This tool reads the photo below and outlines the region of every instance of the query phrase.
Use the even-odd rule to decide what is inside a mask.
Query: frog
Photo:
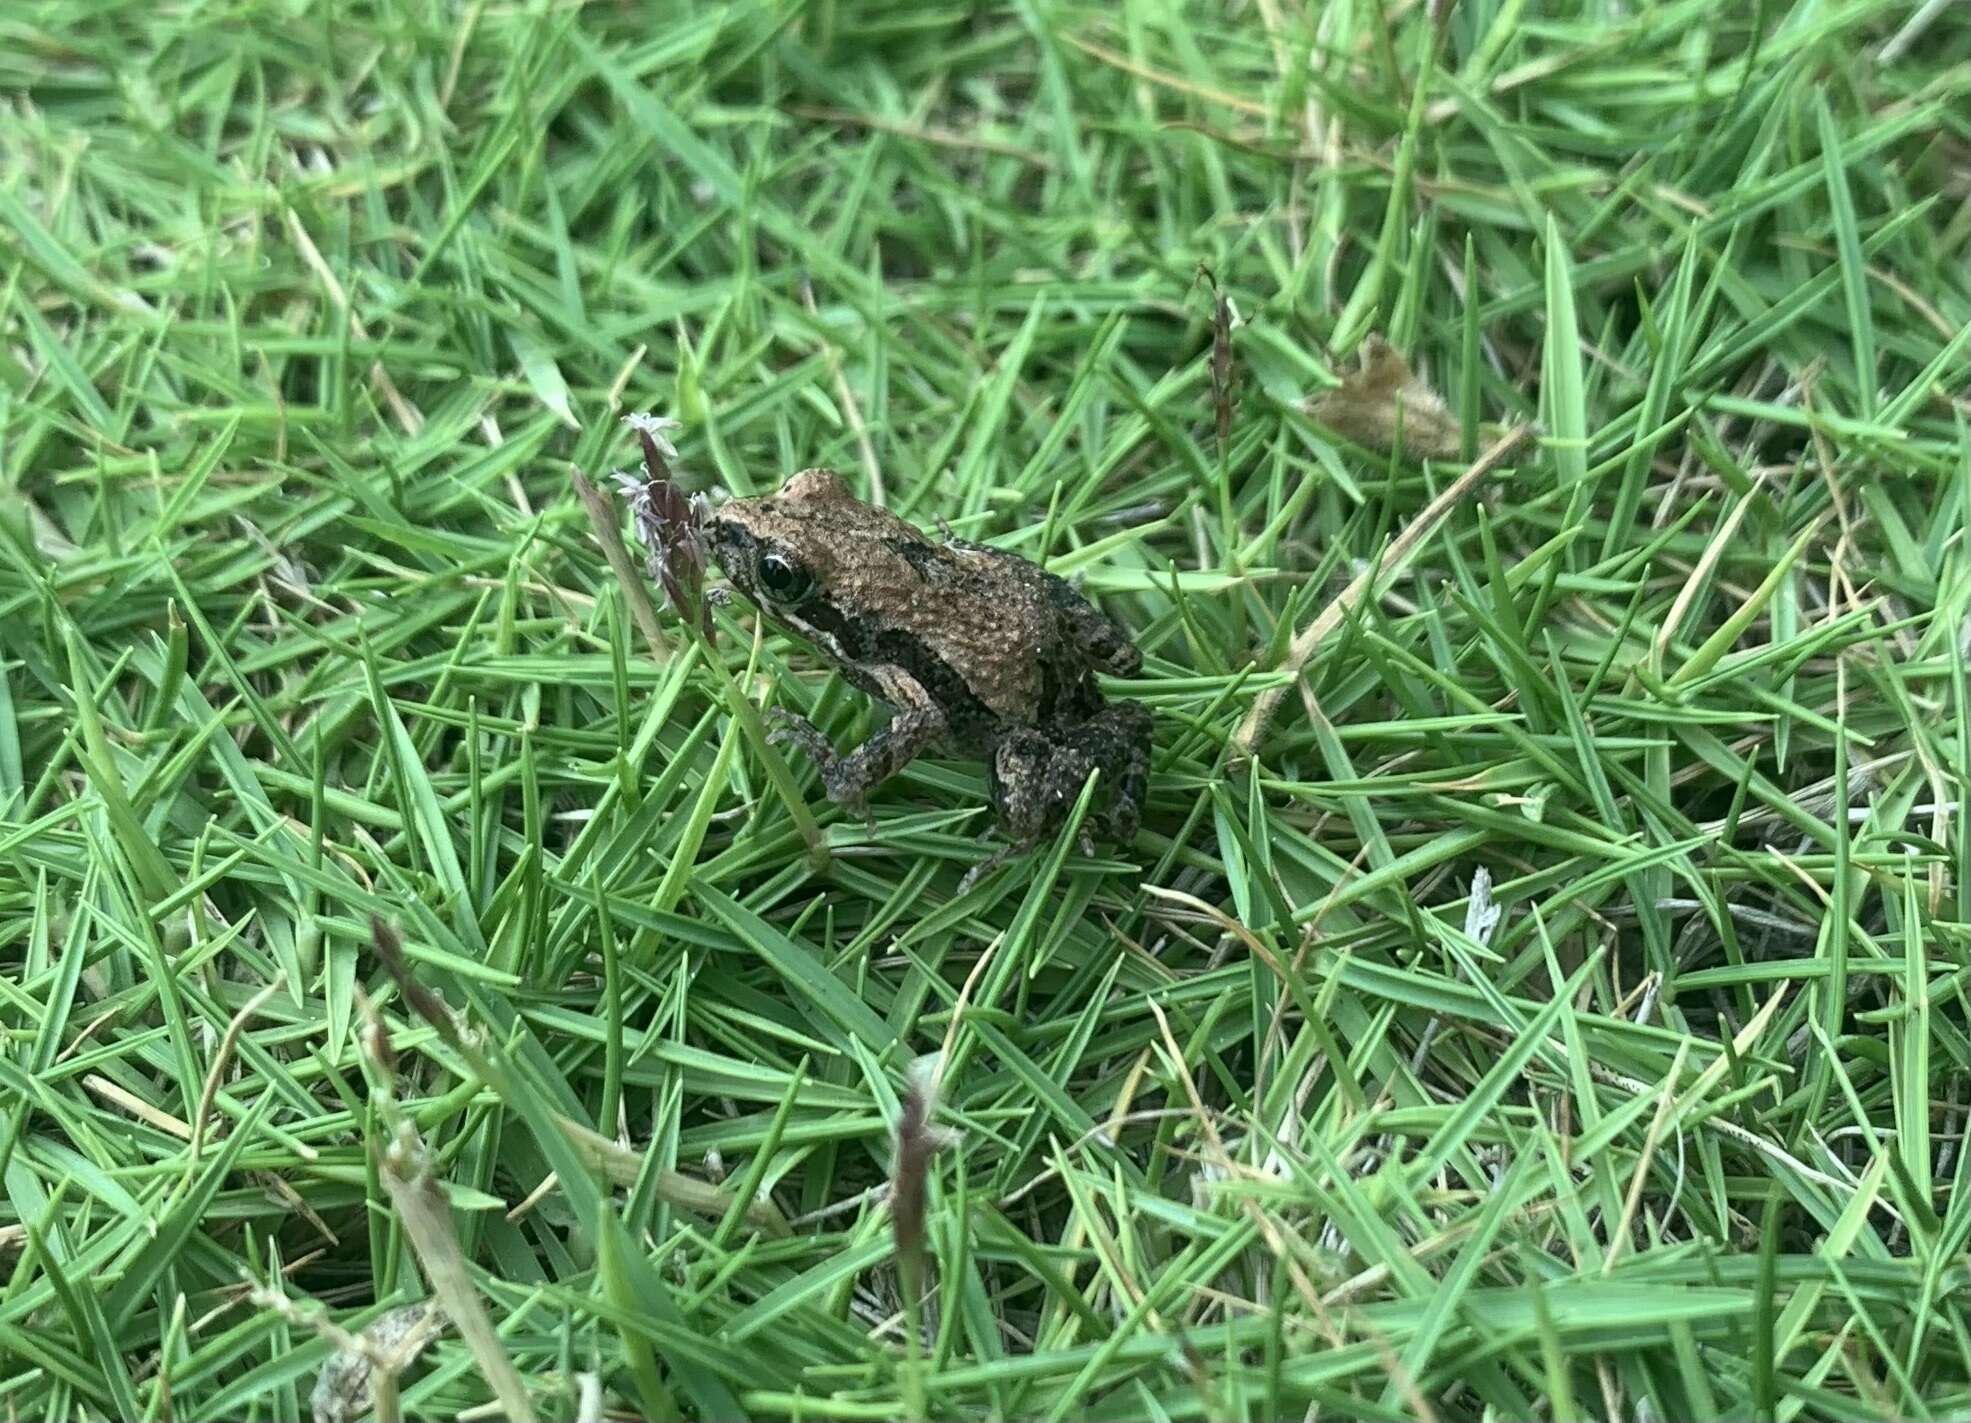
[[[866,821],[868,794],[926,752],[984,762],[994,822],[1008,844],[967,873],[960,892],[995,867],[1057,834],[1094,771],[1101,799],[1083,825],[1081,849],[1090,851],[1089,822],[1106,838],[1126,847],[1138,832],[1149,780],[1153,720],[1141,702],[1107,699],[1099,677],[1127,678],[1139,672],[1143,657],[1125,627],[1096,608],[1073,584],[1013,551],[959,538],[941,524],[936,539],[888,509],[860,500],[834,470],[810,467],[791,476],[773,494],[729,498],[704,512],[701,530],[708,556],[769,622],[806,643],[850,684],[891,710],[889,722],[845,754],[807,717],[775,708],[769,741],[799,749],[817,766],[828,800]]]

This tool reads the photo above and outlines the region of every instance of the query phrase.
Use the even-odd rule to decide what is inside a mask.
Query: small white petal
[[[623,416],[623,422],[631,428],[649,436],[659,451],[668,459],[677,459],[677,451],[666,432],[683,430],[682,422],[672,418],[657,416],[642,411]]]

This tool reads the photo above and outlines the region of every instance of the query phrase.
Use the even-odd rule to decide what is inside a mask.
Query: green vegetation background
[[[397,1168],[428,1167],[496,1335],[448,1332],[400,1382],[406,1417],[470,1417],[512,1368],[537,1410],[805,1418],[1945,1418],[1971,1412],[1967,1020],[1966,13],[1950,4],[1464,3],[1440,27],[1418,3],[1010,4],[13,0],[0,20],[0,1409],[13,1418],[298,1418],[331,1347],[317,1332],[424,1296]],[[1067,842],[953,899],[985,836],[979,767],[926,761],[884,788],[874,834],[828,809],[805,763],[791,769],[833,852],[819,875],[735,705],[807,708],[846,746],[873,711],[735,605],[709,661],[670,625],[654,651],[592,537],[569,474],[631,463],[621,412],[679,416],[683,472],[742,493],[828,463],[905,514],[1050,560],[1138,630],[1158,733],[1154,796],[1137,842],[1085,859]],[[942,1047],[945,1124],[927,1209],[935,1294],[907,1351],[884,1193],[907,1064]],[[1448,458],[1389,457],[1308,418],[1374,332],[1406,354],[1461,422]],[[1504,425],[1538,427],[1290,672],[1294,640]],[[415,1013],[369,949],[371,913],[400,925],[414,971],[481,1035],[448,1041]],[[1234,309],[1230,438],[1216,435],[1205,265]],[[1232,743],[1258,697],[1284,692],[1249,764]],[[364,1053],[365,1003],[388,1025],[395,1081]]]

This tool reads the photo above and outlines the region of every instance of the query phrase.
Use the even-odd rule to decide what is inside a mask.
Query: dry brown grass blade
[[[619,1144],[576,1121],[556,1114],[555,1121],[586,1162],[617,1186],[631,1187],[642,1179],[647,1165],[643,1152]],[[717,1222],[731,1207],[733,1192],[667,1168],[658,1173],[654,1194],[670,1204]],[[746,1223],[777,1239],[792,1234],[785,1215],[770,1198],[763,1195],[747,1206]]]
[[[530,1395],[505,1350],[473,1284],[454,1227],[450,1206],[435,1180],[430,1155],[410,1121],[400,1116],[379,1159],[379,1174],[427,1283],[459,1334],[500,1403],[502,1416],[514,1423],[532,1423],[536,1416]]]
[[[909,1419],[929,1418],[923,1372],[923,1299],[927,1283],[925,1225],[931,1159],[953,1139],[949,1131],[935,1124],[940,1059],[921,1059],[911,1066],[897,1126],[895,1159],[891,1182],[890,1205],[905,1328],[906,1364],[903,1377],[904,1411]]]
[[[932,1062],[919,1061],[910,1071],[896,1131],[896,1153],[891,1185],[892,1224],[906,1301],[920,1297],[924,1280],[924,1232],[931,1157],[950,1143],[951,1134],[933,1122],[937,1107],[936,1067]]]
[[[192,1125],[187,1160],[187,1176],[195,1172],[213,1107],[226,1069],[248,1022],[285,983],[285,974],[281,973],[256,993],[231,1019],[207,1073]]]
[[[1419,547],[1467,495],[1496,469],[1530,433],[1530,426],[1522,425],[1509,429],[1462,474],[1435,497],[1397,537],[1380,560],[1363,571],[1297,635],[1282,666],[1296,676],[1324,640],[1337,629],[1353,609],[1372,593],[1372,583],[1396,576]],[[1260,694],[1233,737],[1232,751],[1235,758],[1249,758],[1286,690],[1283,686]]]
[[[1213,299],[1212,322],[1213,340],[1210,367],[1210,380],[1218,451],[1222,458],[1229,443],[1236,403],[1234,355],[1231,335],[1233,314],[1230,300],[1219,287],[1215,276],[1208,267],[1200,263],[1199,278],[1210,285]]]
[[[363,1034],[372,1069],[373,1097],[386,1137],[377,1150],[378,1173],[432,1294],[454,1325],[500,1405],[501,1416],[513,1423],[532,1423],[536,1416],[530,1395],[505,1350],[472,1281],[454,1226],[450,1204],[438,1186],[431,1157],[412,1121],[398,1109],[394,1094],[396,1059],[384,1024],[366,998],[362,1004],[369,1021]],[[406,1003],[455,1047],[461,1039],[461,1027],[441,998],[414,977],[404,956],[401,940],[392,926],[372,916],[372,947],[394,977]]]

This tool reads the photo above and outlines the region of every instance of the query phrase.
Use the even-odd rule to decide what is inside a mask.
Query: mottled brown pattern
[[[721,523],[741,523],[757,543],[777,543],[798,556],[831,606],[863,624],[864,634],[878,640],[884,632],[902,633],[957,672],[971,692],[1000,719],[1031,722],[1039,715],[1042,665],[1035,652],[1056,640],[1058,618],[1038,580],[1006,577],[984,551],[935,543],[908,522],[856,499],[834,472],[815,468],[796,475],[775,495],[727,502],[711,522],[715,552]],[[729,577],[784,625],[829,652],[831,638],[796,605],[780,605],[750,578],[743,559],[722,564]],[[846,652],[841,660],[872,669],[886,659]]]
[[[807,640],[863,691],[906,713],[850,756],[838,756],[814,728],[787,726],[778,734],[817,757],[832,800],[857,808],[868,790],[929,745],[987,759],[1001,824],[1024,843],[1052,831],[1095,769],[1111,793],[1107,825],[1133,833],[1148,766],[1149,718],[1139,706],[1108,708],[1095,676],[1097,669],[1128,676],[1141,664],[1125,630],[1101,614],[1066,582],[1014,554],[953,539],[932,540],[905,520],[857,500],[836,473],[814,468],[795,475],[775,495],[727,501],[704,524],[711,555],[730,578],[770,619]]]

